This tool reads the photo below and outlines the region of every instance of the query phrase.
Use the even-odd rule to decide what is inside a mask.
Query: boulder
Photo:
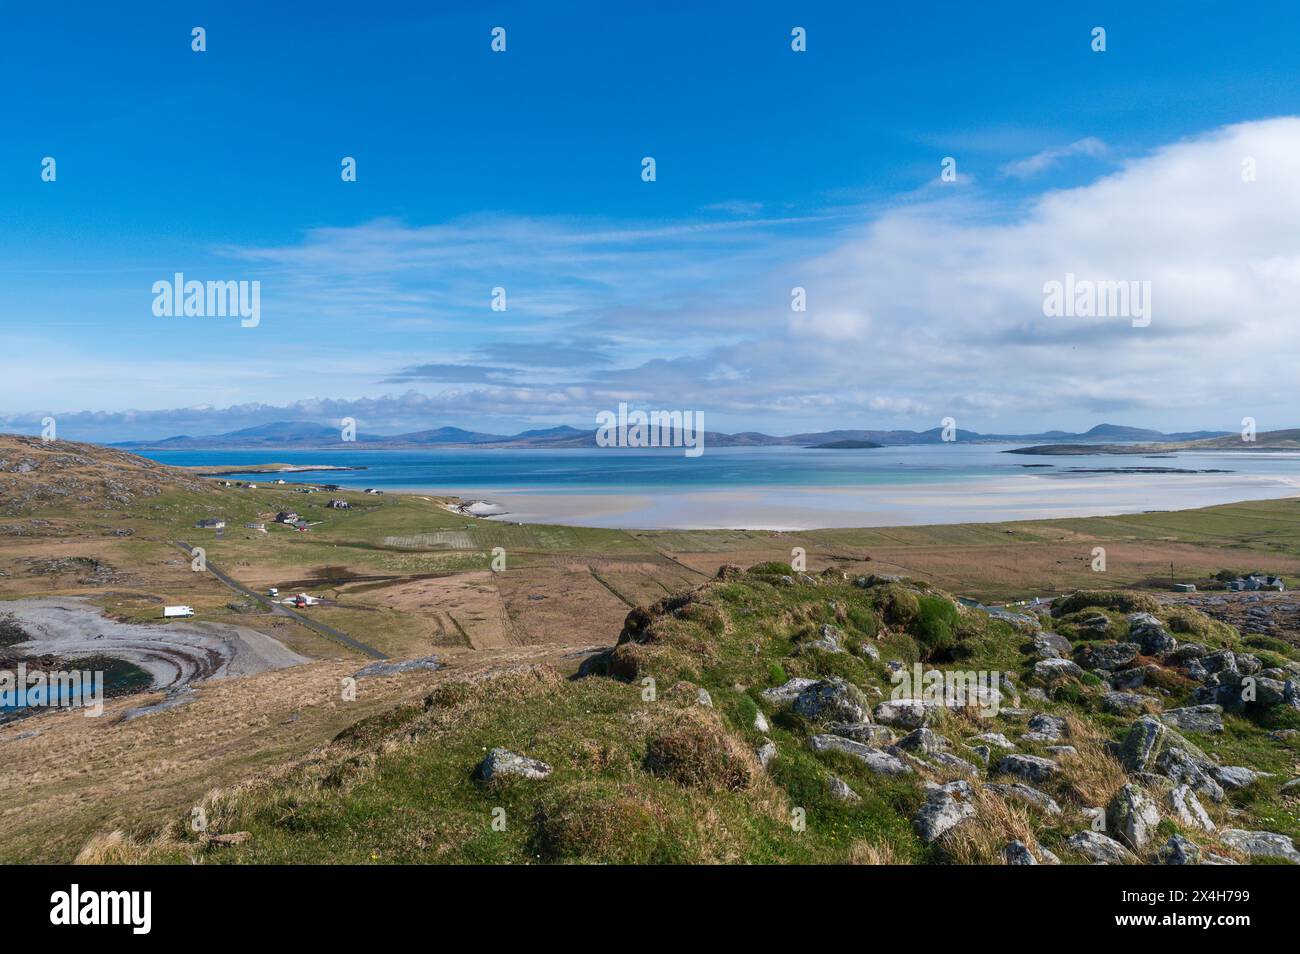
[[[1094,638],[1109,631],[1112,625],[1111,620],[1106,616],[1098,614],[1082,620],[1078,625],[1081,631],[1080,635],[1089,638]]]
[[[1062,717],[1044,713],[1038,713],[1030,718],[1027,725],[1030,731],[1042,737],[1039,741],[1058,741],[1068,733],[1067,721]]]
[[[1147,771],[1151,769],[1163,743],[1168,730],[1159,720],[1151,716],[1144,716],[1133,723],[1120,747],[1119,760],[1128,772],[1138,772]]]
[[[1204,759],[1191,754],[1184,748],[1177,746],[1171,746],[1162,751],[1157,759],[1156,770],[1177,785],[1184,784],[1189,785],[1200,794],[1207,796],[1216,802],[1222,802],[1226,796],[1223,787],[1212,777],[1211,772],[1215,766]]]
[[[766,769],[778,753],[775,744],[769,739],[764,739],[762,743],[756,748],[756,755],[761,766]]]
[[[847,803],[858,802],[862,798],[845,782],[836,776],[831,775],[827,782],[827,788],[832,797],[839,801]]]
[[[866,642],[862,642],[859,646],[857,651],[860,655],[865,656],[875,661],[880,661],[881,657],[879,649],[873,644]]]
[[[935,707],[917,699],[886,700],[875,707],[874,716],[876,722],[909,730],[922,727],[932,721]]]
[[[1194,659],[1199,660],[1208,654],[1209,650],[1203,644],[1192,642],[1180,644],[1171,654],[1172,661],[1184,664]]]
[[[976,814],[973,790],[968,782],[960,780],[941,785],[931,786],[925,803],[913,819],[913,826],[924,842],[932,843],[957,825]]]
[[[887,727],[866,722],[853,723],[841,722],[831,722],[824,725],[825,733],[841,736],[859,742],[875,745],[882,745],[892,743],[895,737],[893,731]]]
[[[951,743],[943,736],[926,727],[913,730],[904,736],[895,743],[898,747],[913,753],[918,753],[927,755],[939,752],[948,748]]]
[[[1106,864],[1128,864],[1137,862],[1137,858],[1119,842],[1101,833],[1085,829],[1066,840],[1066,845],[1097,863]]]
[[[1158,671],[1159,667],[1154,665],[1149,665],[1125,669],[1115,673],[1110,680],[1111,687],[1116,690],[1129,690],[1137,688],[1143,685],[1149,675]]]
[[[997,764],[995,770],[999,774],[1009,774],[1030,782],[1043,782],[1053,777],[1059,769],[1056,763],[1049,759],[1036,756],[1020,754],[1012,754],[1003,757]]]
[[[1204,809],[1192,788],[1186,784],[1176,786],[1167,793],[1166,800],[1176,819],[1186,827],[1199,829],[1207,832],[1214,831],[1216,827]]]
[[[762,711],[758,710],[755,715],[753,725],[754,730],[763,734],[770,732],[770,725],[766,717]]]
[[[552,772],[551,766],[539,760],[520,755],[503,748],[494,748],[484,760],[480,763],[475,772],[475,777],[483,781],[489,782],[513,778],[535,780],[546,779]]]
[[[1162,656],[1177,649],[1177,640],[1168,633],[1160,620],[1148,613],[1133,613],[1127,617],[1130,627],[1130,639],[1139,644],[1142,654],[1149,656]]]
[[[1253,784],[1262,778],[1267,777],[1268,773],[1262,773],[1243,766],[1217,766],[1211,769],[1211,775],[1226,789],[1243,789]]]
[[[988,788],[1004,798],[1019,801],[1039,809],[1050,815],[1060,815],[1062,810],[1057,802],[1045,793],[1030,786],[1020,783],[1011,784],[992,784]]]
[[[1128,666],[1137,658],[1141,647],[1136,643],[1125,642],[1087,646],[1079,651],[1080,664],[1088,669],[1099,670],[1118,670]]]
[[[825,722],[832,721],[856,723],[869,720],[870,703],[862,691],[842,678],[833,677],[815,683],[803,689],[794,699],[793,708],[796,713],[813,722]]]
[[[1202,657],[1201,664],[1206,671],[1213,674],[1224,672],[1239,672],[1237,667],[1236,656],[1232,651],[1223,649]]]
[[[939,751],[931,754],[927,757],[931,763],[949,772],[970,777],[978,777],[979,769],[973,764],[949,752]]]
[[[1236,829],[1222,829],[1220,833],[1220,840],[1226,845],[1252,857],[1280,858],[1300,865],[1300,852],[1296,848],[1291,838],[1281,834],[1259,831],[1252,831]]]
[[[1040,660],[1034,664],[1034,675],[1043,681],[1051,682],[1064,678],[1079,678],[1084,672],[1073,660],[1052,658]]]
[[[700,688],[697,691],[697,704],[709,708],[713,708],[713,702],[710,694],[706,689]]]
[[[829,624],[822,624],[818,638],[807,642],[802,645],[806,648],[819,649],[827,652],[838,653],[845,652],[842,645],[843,633],[836,627]]]
[[[1223,717],[1223,707],[1215,703],[1166,710],[1159,718],[1166,724],[1184,731],[1207,733],[1222,732],[1224,728]]]
[[[810,744],[815,752],[835,751],[842,752],[859,760],[870,770],[879,774],[894,776],[912,773],[911,767],[898,756],[884,750],[860,743],[839,736],[822,734],[813,736]]]
[[[1136,851],[1142,851],[1152,839],[1161,819],[1157,806],[1141,787],[1132,783],[1126,783],[1111,801],[1107,812],[1108,830],[1114,831],[1123,842]]]
[[[1009,750],[1014,750],[1018,747],[1013,743],[1002,733],[987,732],[973,737],[973,740],[977,740],[988,744],[989,745]]]
[[[1158,863],[1164,865],[1197,865],[1201,863],[1201,850],[1197,845],[1182,835],[1175,834],[1160,848],[1157,854]]]
[[[1039,865],[1038,861],[1023,842],[1014,839],[1004,847],[1003,855],[1007,865]]]
[[[1034,651],[1038,658],[1043,660],[1056,658],[1061,659],[1068,659],[1072,650],[1071,643],[1064,637],[1054,633],[1046,632],[1039,632],[1034,635],[1033,643]]]
[[[775,705],[783,705],[792,703],[802,691],[815,684],[817,680],[796,677],[790,679],[781,686],[767,689],[762,691],[761,696],[767,701]]]

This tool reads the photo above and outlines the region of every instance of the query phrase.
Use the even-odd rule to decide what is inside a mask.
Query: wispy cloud
[[[1038,175],[1068,159],[1081,156],[1093,158],[1101,158],[1109,155],[1110,149],[1102,140],[1092,137],[1088,137],[1073,142],[1063,147],[1045,149],[1028,157],[1007,163],[1001,167],[1000,172],[1003,176],[1019,179],[1027,179]]]

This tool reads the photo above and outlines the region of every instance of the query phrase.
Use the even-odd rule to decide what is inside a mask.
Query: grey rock
[[[970,777],[978,777],[979,769],[973,764],[949,752],[939,751],[928,756],[930,762],[948,771]]]
[[[1096,634],[1103,634],[1109,631],[1112,625],[1111,620],[1106,616],[1098,614],[1087,618],[1079,623],[1080,630],[1085,631],[1084,635],[1095,638]]]
[[[1285,697],[1285,683],[1262,676],[1251,676],[1245,681],[1247,685],[1252,685],[1254,690],[1254,701],[1260,705],[1269,706],[1283,704]]]
[[[844,737],[859,742],[875,745],[882,745],[892,743],[895,737],[893,731],[887,727],[866,722],[853,723],[841,722],[831,722],[824,726],[827,733]]]
[[[997,764],[995,771],[999,774],[1010,774],[1029,782],[1043,782],[1054,776],[1059,769],[1056,763],[1049,759],[1036,756],[1020,754],[1012,754],[1003,757]]]
[[[1251,857],[1281,858],[1300,865],[1300,852],[1296,848],[1291,838],[1277,833],[1236,829],[1222,829],[1219,834],[1220,840],[1225,844]]]
[[[753,725],[754,730],[763,734],[770,732],[770,725],[766,717],[762,711],[758,710],[755,715]]]
[[[1065,843],[1072,849],[1101,864],[1128,864],[1137,862],[1137,858],[1119,842],[1103,834],[1088,829],[1070,837]]]
[[[1203,644],[1192,642],[1187,642],[1179,645],[1171,654],[1172,660],[1181,663],[1186,663],[1191,660],[1196,659],[1200,659],[1207,655],[1209,651]]]
[[[700,687],[697,691],[697,704],[706,707],[713,708],[713,702],[710,693],[706,690]]]
[[[879,649],[873,643],[863,642],[858,649],[858,653],[875,661],[879,661],[881,657]]]
[[[845,652],[841,643],[843,633],[838,628],[829,624],[823,624],[818,638],[807,642],[803,645],[807,648],[819,649],[827,652],[838,653]]]
[[[1167,710],[1159,716],[1164,723],[1184,731],[1207,733],[1222,732],[1224,728],[1223,717],[1223,707],[1215,703]]]
[[[1300,681],[1294,678],[1289,678],[1284,685],[1283,700],[1284,704],[1294,709],[1300,710]]]
[[[1033,643],[1035,653],[1039,659],[1068,659],[1072,650],[1071,643],[1061,635],[1048,632],[1039,632],[1034,636]]]
[[[475,774],[478,779],[489,782],[509,778],[519,778],[533,780],[546,779],[552,772],[551,766],[539,760],[520,755],[503,748],[494,748],[477,768]]]
[[[1083,648],[1079,653],[1081,665],[1089,669],[1118,670],[1126,667],[1136,659],[1140,651],[1138,643],[1124,642],[1119,643],[1096,645]]]
[[[861,797],[845,782],[836,776],[832,776],[828,779],[827,787],[832,797],[839,801],[849,803],[861,801]]]
[[[1174,787],[1167,793],[1166,800],[1175,817],[1181,823],[1187,827],[1200,829],[1209,832],[1214,831],[1216,827],[1208,815],[1191,787],[1185,784]]]
[[[1002,733],[987,732],[973,737],[973,739],[986,743],[992,746],[998,747],[1009,750],[1014,750],[1018,747],[1013,743]]]
[[[813,736],[811,743],[813,750],[818,752],[839,751],[858,759],[870,770],[879,774],[894,776],[912,773],[912,768],[900,758],[892,753],[838,736],[822,734]]]
[[[1013,840],[1005,846],[1003,853],[1007,865],[1039,865],[1038,861],[1023,842],[1017,840]]]
[[[1068,734],[1068,727],[1065,718],[1045,713],[1037,713],[1028,720],[1028,729],[1050,741],[1056,741]]]
[[[414,671],[435,671],[443,667],[438,656],[426,656],[394,662],[383,661],[370,664],[354,673],[354,678],[361,678],[387,676]]]
[[[931,843],[965,820],[974,816],[976,812],[973,802],[974,792],[968,782],[959,780],[930,788],[927,800],[913,820],[913,826],[924,842]]]
[[[1119,759],[1124,768],[1130,772],[1148,771],[1154,763],[1168,730],[1159,720],[1150,716],[1144,716],[1133,723],[1120,748]]]
[[[774,743],[769,739],[764,739],[762,743],[756,748],[756,755],[761,766],[766,769],[778,753],[777,748]]]
[[[882,702],[875,707],[874,714],[875,721],[887,725],[908,729],[920,728],[933,720],[935,707],[917,699],[901,699]]]
[[[1238,672],[1236,657],[1232,651],[1224,649],[1204,656],[1201,660],[1201,664],[1207,672],[1214,674],[1225,672]]]
[[[1292,779],[1283,784],[1280,788],[1280,792],[1289,794],[1295,791],[1300,791],[1300,777]]]
[[[988,745],[977,745],[975,746],[966,746],[967,750],[971,752],[979,761],[986,765],[990,760],[992,751]]]
[[[1134,613],[1127,617],[1130,627],[1130,638],[1138,643],[1144,656],[1160,656],[1177,650],[1177,640],[1168,633],[1160,620],[1150,614],[1142,613]]]
[[[1214,766],[1203,758],[1196,757],[1180,746],[1170,746],[1163,751],[1158,758],[1156,767],[1159,773],[1170,779],[1175,785],[1184,784],[1190,785],[1197,792],[1210,798],[1216,802],[1222,802],[1226,796],[1223,788],[1210,774]]]
[[[1078,753],[1076,748],[1071,745],[1054,745],[1047,746],[1045,750],[1054,758],[1070,758],[1077,757]]]
[[[767,701],[776,705],[780,705],[792,703],[800,693],[817,682],[817,680],[796,677],[790,679],[781,686],[767,689],[762,691],[761,696]]]
[[[1212,776],[1226,789],[1242,789],[1250,786],[1262,778],[1267,777],[1268,773],[1262,773],[1243,766],[1216,766],[1211,771]]]
[[[833,677],[815,683],[802,690],[794,700],[793,708],[796,713],[814,722],[858,722],[869,721],[870,703],[863,692],[842,678]]]
[[[1034,675],[1040,679],[1050,682],[1063,678],[1079,678],[1083,673],[1082,669],[1070,659],[1057,659],[1053,658],[1040,660],[1034,664]]]
[[[1197,845],[1181,835],[1175,834],[1159,850],[1157,854],[1158,863],[1164,865],[1197,865],[1201,863],[1201,850]]]
[[[943,736],[926,727],[913,730],[904,736],[896,743],[898,747],[913,753],[932,754],[948,749],[950,742]]]
[[[1040,809],[1049,815],[1060,815],[1062,810],[1057,802],[1045,793],[1037,789],[1021,783],[1011,784],[993,784],[988,787],[1004,798],[1019,801]]]
[[[1160,814],[1154,802],[1140,786],[1129,783],[1124,785],[1111,801],[1107,812],[1108,830],[1114,831],[1123,842],[1136,851],[1142,851],[1151,840],[1160,821]]]

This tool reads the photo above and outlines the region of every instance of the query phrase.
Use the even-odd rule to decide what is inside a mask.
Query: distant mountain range
[[[339,427],[307,422],[275,422],[221,434],[198,436],[181,435],[153,441],[118,442],[109,446],[130,450],[241,449],[409,449],[435,447],[506,447],[555,448],[596,446],[596,429],[584,430],[566,426],[524,431],[510,436],[445,427],[393,435],[358,432],[355,442],[343,442]],[[705,432],[704,446],[813,446],[851,442],[887,446],[942,443],[943,428],[924,430],[838,430],[777,436],[756,432],[735,433]],[[1131,442],[1151,444],[1186,442],[1231,435],[1225,431],[1202,431],[1167,434],[1149,429],[1103,424],[1082,433],[1052,431],[1035,434],[986,434],[958,429],[955,436],[962,442],[1108,444]]]

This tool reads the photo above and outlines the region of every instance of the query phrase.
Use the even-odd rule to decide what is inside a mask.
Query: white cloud
[[[1005,164],[1000,171],[1005,176],[1022,179],[1030,178],[1039,174],[1067,159],[1079,156],[1098,158],[1105,156],[1109,153],[1109,146],[1093,136],[1075,141],[1067,146],[1043,150],[1031,156]]]

